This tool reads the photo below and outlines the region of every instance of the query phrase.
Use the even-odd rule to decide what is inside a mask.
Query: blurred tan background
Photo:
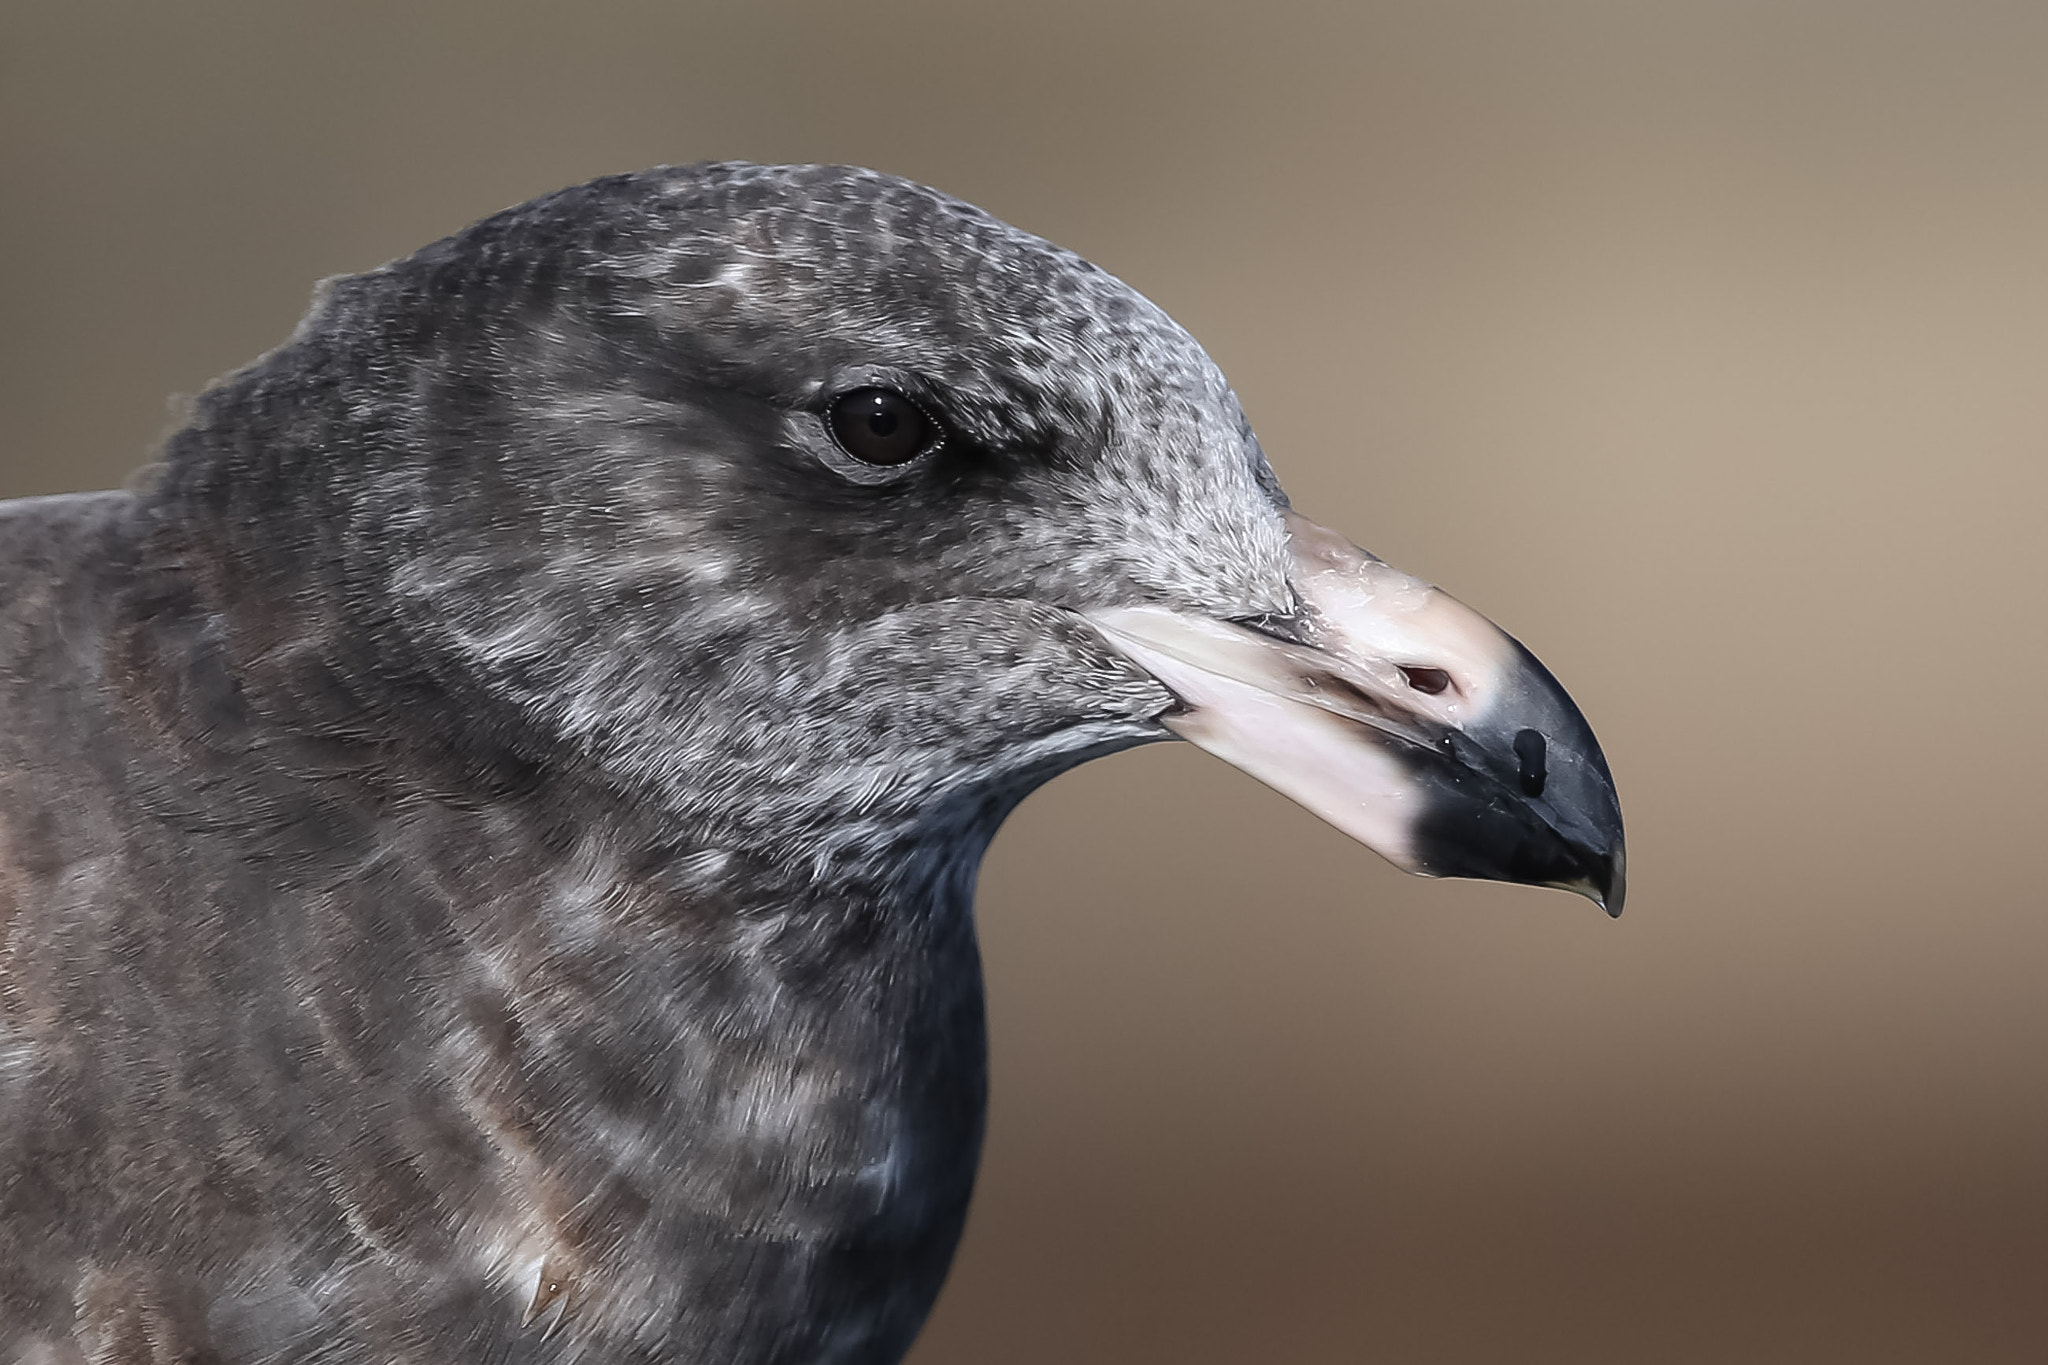
[[[1163,303],[1223,362],[1298,506],[1484,609],[1531,644],[1576,693],[1607,745],[1630,819],[1633,897],[1620,923],[1556,892],[1404,879],[1275,795],[1183,745],[1138,751],[1071,774],[1026,803],[990,856],[981,887],[998,1084],[983,1184],[964,1252],[915,1362],[1991,1362],[2048,1360],[2048,740],[2048,472],[2048,6],[2032,3],[1430,3],[1357,5],[169,3],[9,0],[0,26],[0,496],[110,485],[144,460],[181,394],[282,339],[320,276],[366,268],[530,195],[613,170],[709,157],[860,162],[929,181],[1085,253]]]

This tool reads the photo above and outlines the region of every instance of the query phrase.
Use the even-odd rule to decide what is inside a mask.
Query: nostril
[[[1401,671],[1411,688],[1428,695],[1442,694],[1450,685],[1450,676],[1445,670],[1425,666],[1401,666]]]
[[[1518,760],[1520,785],[1527,796],[1536,797],[1542,795],[1547,779],[1546,756],[1547,745],[1544,736],[1538,731],[1526,728],[1519,731],[1514,738],[1513,747]]]

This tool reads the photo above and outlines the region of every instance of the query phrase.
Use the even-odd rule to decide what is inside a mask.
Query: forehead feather
[[[610,252],[609,267],[639,280],[690,323],[701,326],[707,313],[726,313],[759,336],[825,348],[835,341],[856,345],[864,359],[924,370],[945,383],[995,390],[1012,399],[1055,390],[1083,391],[1099,405],[1135,412],[1177,402],[1213,405],[1222,390],[1221,378],[1199,346],[1162,311],[1120,281],[1076,255],[927,187],[859,168],[718,166],[667,169],[632,178],[637,203],[625,208],[633,230],[619,235],[600,228],[591,245]]]

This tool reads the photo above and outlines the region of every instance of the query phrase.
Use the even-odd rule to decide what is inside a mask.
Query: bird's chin
[[[1395,569],[1314,523],[1289,512],[1291,578],[1303,609],[1289,617],[1228,621],[1148,606],[1099,610],[1088,617],[1114,648],[1173,693],[1180,704],[1161,721],[1171,731],[1279,790],[1408,872],[1553,886],[1583,894],[1618,916],[1625,896],[1623,832],[1616,793],[1597,742],[1577,707],[1547,670],[1513,638],[1447,594]]]

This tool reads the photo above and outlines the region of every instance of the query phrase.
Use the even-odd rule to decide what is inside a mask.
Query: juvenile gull
[[[1551,676],[1485,619],[1291,511],[1223,375],[1161,310],[1087,262],[929,189],[859,169],[710,164],[609,178],[517,206],[378,271],[330,282],[285,345],[209,389],[137,490],[0,504],[0,1353],[6,1360],[449,1365],[453,1362],[893,1362],[909,1349],[958,1240],[979,1152],[986,1087],[982,990],[970,905],[977,864],[1000,821],[1034,786],[1088,758],[1177,734],[1222,755],[1413,871],[1568,887],[1620,911],[1623,853],[1616,796],[1593,734]]]

